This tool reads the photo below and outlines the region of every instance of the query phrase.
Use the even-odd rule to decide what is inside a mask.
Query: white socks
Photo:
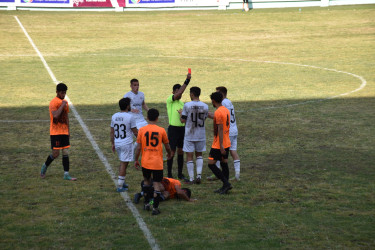
[[[240,160],[234,160],[233,163],[234,163],[235,177],[238,181],[240,177]],[[221,168],[220,165],[220,161],[218,161],[217,160],[216,165],[219,169]]]
[[[190,181],[193,181],[194,179],[194,162],[192,161],[188,161],[187,164],[187,168],[190,179]]]
[[[118,187],[121,188],[122,188],[124,183],[125,183],[125,176],[118,176]]]
[[[217,168],[221,169],[220,162],[221,161],[217,161],[216,164]]]
[[[203,158],[204,157],[200,156],[196,158],[197,176],[197,177],[201,178],[201,176],[203,168]],[[190,179],[190,181],[194,181],[194,162],[192,161],[188,161],[187,164],[187,168]]]
[[[197,174],[198,177],[201,177],[203,166],[203,158],[204,157],[200,156],[196,158]]]
[[[240,160],[235,160],[234,163],[235,174],[235,178],[238,180],[240,177]]]

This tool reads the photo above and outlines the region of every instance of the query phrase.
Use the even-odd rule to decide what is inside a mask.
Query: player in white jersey
[[[124,96],[124,98],[130,98],[131,100],[131,111],[133,115],[133,117],[136,121],[137,128],[138,130],[142,127],[148,124],[144,118],[142,112],[142,108],[148,111],[149,109],[145,102],[145,98],[144,93],[139,91],[139,81],[136,79],[132,79],[130,82],[131,91],[127,92]]]
[[[202,152],[206,151],[206,142],[205,125],[205,121],[208,116],[208,105],[200,101],[199,98],[201,91],[200,87],[191,87],[190,90],[190,97],[192,101],[185,103],[183,109],[181,113],[181,122],[185,123],[185,133],[183,149],[187,156],[187,168],[190,179],[189,183],[192,184],[193,183],[200,184],[203,164]],[[196,156],[197,176],[196,180],[194,182],[194,164],[193,160],[194,156],[194,151]]]
[[[143,92],[139,91],[139,81],[136,79],[132,79],[130,82],[131,91],[127,92],[124,96],[124,98],[130,98],[131,102],[130,106],[131,108],[130,112],[131,111],[133,118],[136,122],[136,126],[138,130],[142,127],[148,125],[148,124],[144,117],[142,113],[142,109],[145,109],[147,112],[149,109],[145,102],[145,97]],[[137,147],[137,145],[136,140],[133,145],[133,148],[134,152]]]
[[[230,112],[230,129],[229,133],[231,144],[231,146],[229,150],[234,162],[235,176],[235,180],[239,181],[240,179],[240,160],[239,156],[237,152],[237,143],[238,131],[237,127],[235,114],[234,107],[232,103],[228,98],[227,100],[227,91],[226,87],[221,86],[216,88],[216,91],[222,93],[222,94],[224,98],[222,102],[222,105],[227,108]],[[218,168],[219,166],[220,163],[217,163]]]
[[[133,161],[133,134],[136,138],[138,131],[136,127],[136,123],[132,116],[130,112],[130,98],[122,98],[119,102],[121,112],[118,112],[113,115],[111,121],[111,130],[110,135],[112,146],[112,151],[115,152],[116,150],[120,161],[120,167],[118,181],[118,185],[117,192],[123,192],[127,190],[128,186],[125,182],[126,173],[126,169],[130,161]]]

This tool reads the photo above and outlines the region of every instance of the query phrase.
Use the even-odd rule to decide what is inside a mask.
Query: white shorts
[[[134,160],[133,157],[133,143],[128,143],[130,144],[125,144],[117,146],[116,144],[115,148],[117,153],[120,161],[123,162],[130,162]]]
[[[237,150],[237,135],[235,136],[230,136],[230,139],[231,145],[229,149],[230,150],[235,150],[233,151]]]
[[[190,141],[184,140],[183,149],[184,152],[202,152],[206,151],[206,141]]]

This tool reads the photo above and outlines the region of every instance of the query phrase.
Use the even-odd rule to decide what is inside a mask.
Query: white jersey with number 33
[[[115,144],[117,146],[126,144],[134,142],[133,141],[133,133],[131,129],[136,127],[136,123],[131,113],[127,112],[118,112],[113,115],[111,121],[111,126],[114,130]]]

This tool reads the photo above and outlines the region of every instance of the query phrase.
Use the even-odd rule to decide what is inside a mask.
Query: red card
[[[188,68],[188,73],[191,74],[191,68]]]

